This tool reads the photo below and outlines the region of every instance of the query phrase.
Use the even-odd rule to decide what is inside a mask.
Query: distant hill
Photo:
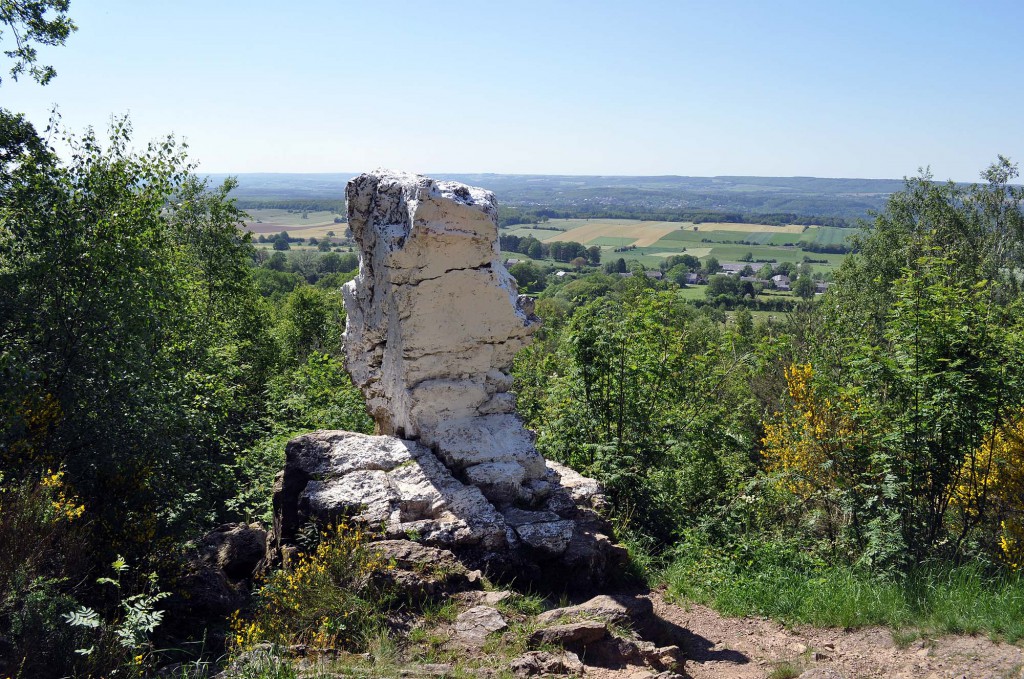
[[[823,216],[852,220],[868,217],[870,211],[881,209],[888,195],[903,188],[903,180],[843,178],[722,176],[715,177],[643,176],[507,175],[501,174],[439,174],[430,175],[438,179],[453,180],[493,190],[502,206],[527,210],[550,209],[582,216],[636,216],[646,218],[691,214],[698,211],[733,213],[751,216],[766,215]],[[309,205],[309,209],[334,209],[338,201],[344,201],[344,184],[357,173],[245,173],[236,175],[240,184],[235,194],[243,207],[275,207]],[[228,175],[216,174],[210,178],[219,181]]]

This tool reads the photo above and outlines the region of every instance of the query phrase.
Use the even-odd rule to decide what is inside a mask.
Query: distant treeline
[[[342,199],[316,199],[310,198],[288,199],[270,199],[238,198],[235,205],[241,209],[280,209],[298,211],[328,211],[343,216],[347,215],[346,201]]]
[[[712,307],[727,310],[743,308],[753,311],[773,312],[784,313],[793,311],[799,301],[791,298],[767,298],[763,297],[747,298],[740,298],[729,295],[720,295],[706,299],[693,299],[690,303],[699,308],[704,307]]]
[[[553,259],[560,262],[569,263],[578,258],[585,259],[587,264],[596,265],[600,263],[601,249],[597,246],[588,247],[576,242],[559,242],[543,243],[531,236],[521,237],[513,235],[500,235],[500,247],[503,252],[515,252],[527,255],[533,259]]]
[[[760,224],[778,226],[793,224],[830,226],[844,228],[855,226],[850,220],[840,216],[802,215],[791,213],[769,213],[759,214],[725,211],[680,209],[661,211],[650,211],[625,207],[617,207],[613,209],[577,209],[573,208],[553,209],[548,208],[526,209],[511,207],[503,207],[498,210],[500,226],[539,223],[552,219],[634,219],[648,221],[683,222],[703,223],[707,222]]]
[[[837,244],[833,243],[829,244],[813,242],[808,243],[801,243],[801,250],[808,252],[835,254],[844,254],[856,252],[856,248],[847,243]]]

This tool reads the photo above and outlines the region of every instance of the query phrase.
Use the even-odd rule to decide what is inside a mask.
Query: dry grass
[[[569,242],[577,242],[585,245],[599,238],[607,237],[624,239],[622,245],[635,245],[639,247],[647,247],[652,245],[668,234],[679,229],[682,224],[669,222],[641,222],[620,220],[610,221],[599,221],[595,220],[565,232],[554,232],[543,241],[548,242],[558,241]]]

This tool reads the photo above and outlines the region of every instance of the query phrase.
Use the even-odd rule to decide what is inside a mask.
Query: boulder
[[[595,621],[583,621],[579,622],[553,626],[537,630],[530,636],[529,642],[534,647],[546,645],[560,646],[571,649],[581,649],[588,644],[601,640],[608,636],[608,629],[604,623]]]
[[[263,558],[266,550],[267,532],[257,524],[230,523],[219,526],[204,536],[199,542],[198,549],[200,557],[206,564],[221,569],[230,580],[235,581],[250,578]]]
[[[274,537],[278,544],[294,544],[301,526],[311,521],[326,524],[345,518],[360,520],[372,527],[384,526],[386,537],[405,538],[411,535],[424,544],[446,548],[481,545],[486,548],[501,548],[506,544],[503,518],[478,489],[456,479],[425,446],[413,441],[341,431],[321,431],[299,437],[287,443],[285,469],[277,484],[274,497],[275,519]]]
[[[489,606],[479,605],[471,608],[458,615],[455,621],[455,633],[463,641],[478,645],[490,634],[503,631],[508,628],[507,622],[497,610]]]
[[[644,665],[659,671],[675,671],[683,667],[684,657],[682,652],[677,646],[659,647],[650,642],[618,636],[610,636],[586,646],[586,659],[588,664],[609,668],[621,668],[631,665]]]
[[[200,539],[193,554],[183,563],[172,594],[161,606],[168,612],[163,630],[173,635],[187,636],[195,631],[191,628],[198,623],[208,624],[223,619],[247,604],[254,575],[266,553],[267,533],[258,524],[231,523],[218,526]],[[212,632],[211,640],[219,641],[219,632]]]
[[[827,667],[822,667],[818,668],[812,668],[806,670],[799,675],[798,679],[846,679],[845,675],[842,674],[833,668]]]
[[[584,666],[577,655],[568,651],[562,651],[557,653],[538,651],[531,651],[513,660],[510,665],[511,670],[516,677],[527,677],[541,675],[581,675],[584,671]]]
[[[499,591],[467,591],[458,593],[453,597],[457,600],[472,605],[486,605],[492,607],[515,596],[513,592],[505,590]]]
[[[646,598],[618,594],[620,595],[599,595],[581,604],[545,611],[536,617],[539,624],[549,624],[564,619],[601,619],[616,625],[634,628],[646,626],[654,615],[652,602]]]
[[[469,571],[450,551],[431,547],[407,540],[381,540],[373,543],[372,550],[395,567],[377,575],[381,581],[396,585],[413,601],[452,595],[456,593],[468,593],[482,586],[479,571]]]

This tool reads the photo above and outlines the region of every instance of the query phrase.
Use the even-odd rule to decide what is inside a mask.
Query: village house
[[[728,275],[741,275],[743,270],[749,265],[745,263],[721,263],[719,272]]]

